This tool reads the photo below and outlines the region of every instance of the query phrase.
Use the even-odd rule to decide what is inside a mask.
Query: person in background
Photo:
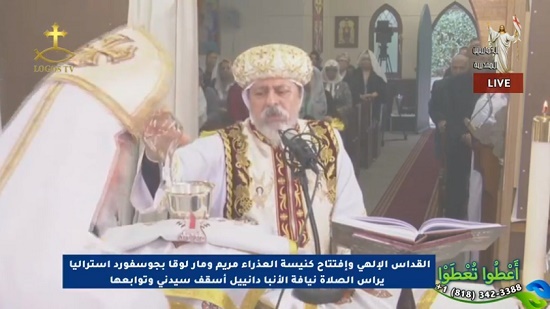
[[[351,59],[348,53],[344,52],[344,53],[340,54],[336,59],[339,65],[340,73],[342,75],[343,79],[348,85],[349,86],[355,69],[351,63]]]
[[[320,70],[313,66],[313,74],[310,82],[304,86],[303,104],[302,104],[300,112],[300,117],[304,119],[311,119],[320,120],[324,119],[327,115],[327,98],[325,92],[322,75]]]
[[[214,68],[212,78],[212,86],[216,92],[218,97],[221,101],[223,106],[226,108],[227,104],[227,98],[229,89],[233,86],[234,82],[233,75],[231,69],[231,61],[225,58],[220,58]]]
[[[351,90],[354,103],[373,101],[373,121],[381,121],[381,117],[382,105],[387,102],[386,95],[386,87],[387,79],[376,59],[373,53],[369,50],[362,53],[359,57],[358,66],[354,73],[351,82]]]
[[[224,107],[215,90],[211,87],[204,84],[204,78],[202,70],[199,70],[199,81],[202,81],[201,88],[203,94],[206,101],[206,117],[205,122],[209,120],[217,118],[221,114],[225,112],[225,107]],[[201,127],[205,123],[201,123]]]
[[[375,138],[371,143],[367,134],[362,134],[360,144],[364,152],[370,151],[369,147],[380,143],[383,138],[382,134],[383,130],[382,122],[385,115],[383,111],[387,100],[386,95],[387,79],[385,74],[381,68],[373,52],[369,50],[367,50],[360,54],[357,66],[351,81],[351,87],[353,102],[361,108],[358,112],[363,117],[359,124],[361,132],[367,132],[368,128],[373,128]],[[364,168],[368,167],[369,162],[367,154],[358,158],[359,166]],[[373,160],[379,155],[374,151],[372,150]],[[365,108],[370,110],[370,115],[366,113]]]
[[[213,77],[212,76],[214,71],[214,67],[215,67],[218,61],[219,55],[215,52],[210,52],[206,54],[204,73],[203,78],[203,85],[208,86],[213,86],[212,81]]]
[[[445,97],[445,91],[447,91],[446,83],[449,79],[445,77],[442,79],[434,82],[432,88],[432,95],[429,101],[429,114],[437,129],[435,136],[435,140],[436,154],[438,158],[442,159],[443,152],[441,136],[445,131],[446,124],[449,117],[448,102]],[[468,71],[469,59],[467,56],[459,54],[452,58],[450,70],[453,77],[454,76],[464,73]]]
[[[458,52],[457,55],[462,55],[467,56],[473,51],[468,47],[461,47]],[[475,38],[471,40],[470,39],[469,46],[472,45],[479,46],[480,44],[479,39],[477,38]],[[444,73],[444,78],[452,76],[451,67],[450,67],[446,69]]]
[[[338,113],[336,112],[339,108],[352,105],[352,97],[350,89],[347,83],[343,80],[343,76],[339,70],[339,65],[337,61],[330,59],[325,62],[322,72],[323,81],[324,81],[325,90],[330,95],[327,98],[327,109],[329,115],[334,115]]]
[[[442,92],[443,96],[442,100],[447,102],[448,111],[445,128],[447,173],[446,185],[447,189],[446,196],[447,200],[444,205],[445,216],[450,218],[461,219],[467,219],[467,205],[469,198],[469,181],[471,168],[472,150],[472,136],[463,120],[471,118],[475,104],[482,94],[477,94],[473,92],[473,75],[474,71],[473,66],[474,62],[484,62],[486,57],[475,55],[471,52],[468,56],[469,60],[467,73],[449,77],[445,84],[445,91]],[[479,47],[479,41],[473,40],[468,49],[471,50],[475,47]]]
[[[309,55],[314,67],[320,70],[322,69],[322,60],[320,54],[316,51],[312,51]]]

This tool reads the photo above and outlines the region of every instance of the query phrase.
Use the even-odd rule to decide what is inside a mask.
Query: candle
[[[544,280],[544,276],[547,270],[546,261],[548,224],[550,209],[550,163],[548,159],[550,158],[550,116],[547,115],[548,111],[548,103],[544,101],[543,116],[536,116],[533,120],[533,128],[532,133],[533,139],[531,149],[529,184],[527,208],[526,230],[525,241],[525,249],[523,265],[523,283],[528,284],[535,280]]]

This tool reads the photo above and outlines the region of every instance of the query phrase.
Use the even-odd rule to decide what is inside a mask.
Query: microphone
[[[306,140],[302,137],[305,134],[299,134],[295,129],[289,129],[279,132],[281,139],[283,145],[289,158],[290,165],[299,165],[294,167],[301,172],[305,172],[305,170],[310,170],[317,175],[320,173],[319,167],[318,152],[314,144],[310,141]]]
[[[302,189],[305,199],[307,210],[306,220],[310,221],[315,250],[315,254],[321,254],[319,233],[313,211],[312,202],[317,189],[313,190],[312,196],[310,196],[308,188],[308,179],[305,171],[310,170],[319,178],[320,168],[325,169],[319,160],[319,150],[316,144],[321,145],[319,138],[313,134],[309,133],[299,133],[293,129],[287,129],[279,132],[286,156],[285,159],[287,164],[291,169],[294,175],[299,178]],[[299,300],[305,303],[317,305],[335,303],[341,300],[345,295],[348,290],[342,289],[294,289],[291,294]],[[284,288],[279,296],[276,308],[279,308],[284,291]],[[303,137],[308,135],[309,139]],[[317,143],[312,142],[317,140]]]

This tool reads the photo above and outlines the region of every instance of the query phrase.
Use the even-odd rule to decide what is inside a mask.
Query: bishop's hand
[[[172,155],[176,149],[189,143],[190,139],[184,132],[182,127],[170,112],[166,111],[158,111],[152,115],[144,131],[143,139],[146,147],[145,148],[147,158],[152,161],[157,163],[164,162],[167,156]]]

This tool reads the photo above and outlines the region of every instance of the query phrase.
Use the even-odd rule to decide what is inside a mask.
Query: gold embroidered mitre
[[[248,87],[252,83],[257,80],[269,78],[283,78],[293,80],[303,85],[307,84],[311,79],[313,71],[313,66],[308,54],[304,50],[290,45],[280,44],[269,44],[255,47],[247,50],[238,56],[233,63],[232,69],[235,80],[243,89]]]
[[[47,78],[52,81],[73,84],[94,96],[134,135],[140,135],[153,110],[158,108],[169,89],[172,74],[173,66],[166,52],[154,38],[145,30],[127,27],[120,27],[97,38],[75,51],[75,55],[65,63],[72,69],[54,73]]]

